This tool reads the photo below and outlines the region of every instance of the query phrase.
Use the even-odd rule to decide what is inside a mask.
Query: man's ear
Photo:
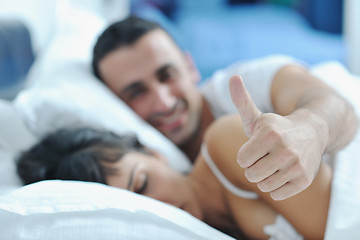
[[[201,77],[201,75],[197,68],[192,56],[191,55],[189,52],[185,51],[184,53],[185,59],[187,63],[189,70],[191,74],[191,76],[195,83],[198,83],[200,81]]]

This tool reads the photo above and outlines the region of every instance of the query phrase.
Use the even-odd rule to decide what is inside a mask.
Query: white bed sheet
[[[353,142],[337,155],[337,160],[335,163],[330,206],[328,217],[325,240],[354,239],[359,239],[360,235],[360,158],[360,133],[359,131]]]
[[[360,132],[359,129],[353,141],[336,155],[334,166],[334,172],[332,185],[330,206],[325,237],[325,240],[354,239],[359,239],[360,235],[360,147]],[[312,72],[319,77],[323,79],[343,95],[343,97],[350,101],[360,119],[360,76],[350,74],[346,68],[342,64],[335,62],[327,62],[313,67]]]
[[[21,132],[11,146],[4,146],[0,151],[0,156],[7,160],[1,162],[0,191],[8,192],[18,188],[15,192],[9,193],[0,197],[0,239],[42,239],[46,240],[69,239],[149,239],[232,239],[182,211],[162,203],[122,190],[110,188],[99,184],[61,181],[46,181],[19,189],[19,180],[15,173],[13,158],[20,149],[13,150],[12,146],[21,140]],[[163,152],[172,159],[171,164],[181,172],[189,169],[189,161],[160,134],[136,117],[124,104],[120,102],[92,77],[88,68],[91,53],[89,50],[94,41],[94,36],[105,26],[105,20],[87,12],[80,11],[66,17],[66,22],[55,22],[58,29],[43,55],[39,57],[32,70],[29,80],[36,87],[23,92],[15,102],[16,108],[35,135],[30,142],[56,128],[70,124],[102,125],[119,133],[127,129],[136,131],[144,143]],[[358,134],[354,142],[337,155],[329,216],[326,232],[326,240],[345,239],[357,239],[360,234],[360,182],[359,177],[360,165],[359,156],[360,142]],[[335,61],[313,66],[313,73],[324,79],[352,103],[360,116],[360,78],[349,74],[343,66]],[[7,136],[9,140],[16,128],[2,129],[9,130]],[[59,1],[63,9],[69,5],[70,1]],[[9,143],[4,137],[0,135],[0,143]],[[85,21],[76,21],[70,17],[76,18]],[[84,89],[86,78],[89,83]],[[101,196],[101,201],[97,201],[98,196]]]
[[[68,181],[50,180],[31,184],[9,194],[0,196],[0,239],[23,240],[77,240],[81,239],[92,240],[111,240],[115,239],[138,240],[146,239],[151,240],[182,240],[186,239],[193,240],[231,240],[232,238],[209,226],[182,210],[156,200],[121,189],[107,186],[102,184],[76,181]]]
[[[154,227],[150,232],[160,240],[159,233],[163,232],[162,236],[183,236],[182,224],[186,225],[194,239],[198,239],[197,219],[190,216],[183,218],[184,214],[181,210],[171,210],[173,215],[165,221],[159,219],[164,219],[163,214],[168,210],[158,210],[164,205],[164,209],[168,209],[167,204],[157,203],[158,211],[152,212],[152,202],[147,199],[138,202],[133,201],[134,195],[127,192],[121,194],[127,205],[120,205],[129,211],[123,215],[116,211],[109,217],[104,212],[112,214],[114,201],[96,202],[93,197],[103,195],[113,198],[114,192],[104,193],[108,190],[99,190],[107,186],[97,186],[95,191],[89,182],[84,189],[80,183],[58,183],[34,185],[22,188],[12,194],[3,195],[0,199],[0,220],[5,223],[0,226],[0,239],[35,239],[30,236],[37,236],[41,239],[58,239],[66,237],[70,240],[73,232],[69,230],[64,233],[59,229],[75,229],[77,240],[82,229],[87,239],[103,239],[105,238],[94,238],[103,234],[98,233],[106,230],[109,240],[112,234],[128,234],[135,239],[140,239],[144,237],[139,229],[150,229],[149,224]],[[102,100],[111,102],[107,111],[108,117],[99,116],[96,111],[99,106],[95,104],[94,108],[80,110],[86,102],[86,98],[81,100],[71,95],[82,97],[77,92],[82,89],[80,79],[72,90],[67,83],[61,84],[54,84],[48,89],[44,86],[33,91],[29,90],[25,95],[29,97],[27,101],[17,101],[17,111],[22,111],[19,102],[24,103],[22,115],[28,126],[34,124],[32,128],[40,130],[51,129],[55,122],[44,120],[48,119],[71,122],[78,117],[87,119],[100,124],[105,121],[105,125],[110,128],[116,128],[116,123],[110,123],[118,117],[109,117],[117,107],[115,98],[103,96]],[[332,191],[332,196],[326,232],[326,240],[343,239],[341,238],[354,239],[360,235],[360,205],[359,196],[360,182],[359,178],[360,164],[360,138],[358,133],[354,141],[347,147],[337,154]],[[360,102],[358,94],[360,90],[360,81],[358,77],[350,75],[340,63],[330,62],[315,66],[312,70],[314,74],[324,79],[352,103],[359,115]],[[16,188],[19,180],[15,174],[14,162],[10,162],[1,165],[3,172],[7,172],[10,177],[4,180],[3,182],[12,178],[15,182],[11,189]],[[141,220],[144,212],[155,218],[148,217],[146,222],[139,222],[135,231],[127,221],[120,218],[128,219],[130,211],[134,215],[130,218]],[[64,107],[64,97],[63,93],[56,94],[56,89],[60,92],[65,89],[70,94],[68,98],[68,107]],[[76,199],[82,198],[77,194],[85,194],[89,199],[82,199],[88,204],[79,204]],[[74,213],[64,212],[68,205],[79,207]],[[13,141],[15,147],[8,148],[21,150],[24,146],[15,146],[21,134],[17,133],[18,138]],[[15,129],[23,128],[21,121],[13,121]],[[100,211],[94,211],[90,214],[80,212],[84,209],[86,213],[94,202],[93,208]],[[215,230],[206,225],[202,231],[211,233]],[[105,218],[106,226],[98,224],[98,218]],[[56,110],[46,111],[44,106],[56,108],[57,104],[60,107]],[[58,118],[63,110],[70,118]],[[163,228],[168,226],[170,220],[172,227],[162,232]],[[131,207],[141,203],[134,212]],[[88,94],[95,90],[96,84],[92,88]],[[138,125],[140,132],[144,125]],[[9,151],[11,157],[16,151]],[[81,117],[70,115],[85,114]],[[126,114],[134,114],[125,110]],[[144,138],[152,136],[145,134]],[[42,208],[36,203],[42,203]],[[228,237],[220,234],[224,239]],[[163,146],[160,140],[159,147]],[[11,128],[6,130],[11,133]],[[120,222],[125,225],[120,227]],[[89,232],[94,232],[91,237]],[[52,115],[46,117],[46,113]],[[116,229],[112,231],[107,228]],[[35,116],[37,120],[31,118]]]

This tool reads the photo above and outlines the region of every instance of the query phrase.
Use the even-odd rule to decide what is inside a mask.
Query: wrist
[[[329,144],[330,136],[330,130],[327,121],[320,115],[309,109],[303,108],[299,108],[289,115],[289,119],[293,120],[295,124],[301,127],[301,131],[308,136],[309,141],[313,141],[314,144],[317,144],[322,154],[326,152]]]

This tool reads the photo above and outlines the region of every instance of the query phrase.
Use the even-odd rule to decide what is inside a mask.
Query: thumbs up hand
[[[304,121],[298,120],[307,117],[305,113],[300,113],[295,117],[291,115],[287,116],[283,116],[271,113],[263,113],[257,108],[250,95],[246,89],[240,76],[235,75],[230,80],[229,84],[231,97],[233,102],[236,106],[241,117],[244,129],[250,139],[239,149],[237,159],[239,165],[245,169],[245,176],[251,182],[257,183],[258,188],[263,192],[269,192],[271,197],[275,200],[282,200],[290,197],[300,192],[308,187],[312,182],[317,172],[320,162],[322,153],[318,150],[322,147],[317,145],[317,141],[312,141],[315,130]]]

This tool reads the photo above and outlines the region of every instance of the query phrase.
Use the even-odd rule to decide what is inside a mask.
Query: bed
[[[15,171],[14,159],[18,153],[32,145],[49,130],[68,125],[85,125],[96,126],[100,125],[117,132],[136,131],[144,143],[155,148],[172,159],[171,164],[180,171],[187,171],[190,166],[186,158],[169,142],[139,119],[123,104],[115,99],[110,92],[95,80],[90,84],[83,79],[78,68],[66,72],[77,77],[76,84],[54,80],[53,84],[36,86],[25,90],[12,102],[4,100],[0,100],[0,110],[3,116],[0,121],[1,130],[0,147],[0,223],[0,239],[115,239],[151,239],[231,239],[230,237],[201,222],[185,212],[163,203],[127,191],[106,186],[101,184],[72,181],[44,181],[23,187]],[[345,236],[349,239],[355,239],[359,234],[360,214],[360,192],[355,190],[360,188],[360,162],[358,158],[360,154],[360,135],[359,132],[353,142],[336,156],[334,180],[332,188],[332,197],[326,236],[326,240],[339,239]],[[335,87],[350,100],[360,114],[358,90],[360,90],[360,78],[350,75],[342,65],[336,62],[329,62],[314,66],[312,71],[324,79],[328,79],[328,83]],[[94,93],[98,98],[90,98]]]
[[[103,29],[106,23],[96,15],[91,15],[85,11],[80,11],[73,15],[67,15],[66,21],[58,21],[56,35],[32,67],[28,77],[29,86],[20,92],[14,100],[0,100],[0,223],[0,239],[44,239],[48,240],[67,239],[125,239],[129,240],[152,239],[213,239],[226,240],[232,238],[198,220],[187,213],[164,203],[123,190],[96,183],[90,183],[75,181],[44,181],[23,187],[16,173],[14,160],[19,153],[29,147],[49,132],[64,126],[101,126],[118,133],[131,131],[136,133],[144,144],[159,151],[171,160],[170,164],[179,171],[186,172],[190,169],[190,162],[173,144],[139,118],[123,103],[108,91],[98,80],[93,77],[89,68],[90,50],[95,35]],[[355,190],[360,188],[360,160],[360,135],[359,132],[353,142],[336,156],[334,179],[329,217],[325,240],[345,239],[356,239],[360,234],[358,227],[360,223],[360,192]],[[360,77],[351,75],[340,61],[332,61],[312,65],[311,71],[334,87],[351,102],[360,117]],[[84,20],[75,22],[71,16]],[[61,1],[65,8],[68,1]],[[92,28],[83,27],[85,23]]]

